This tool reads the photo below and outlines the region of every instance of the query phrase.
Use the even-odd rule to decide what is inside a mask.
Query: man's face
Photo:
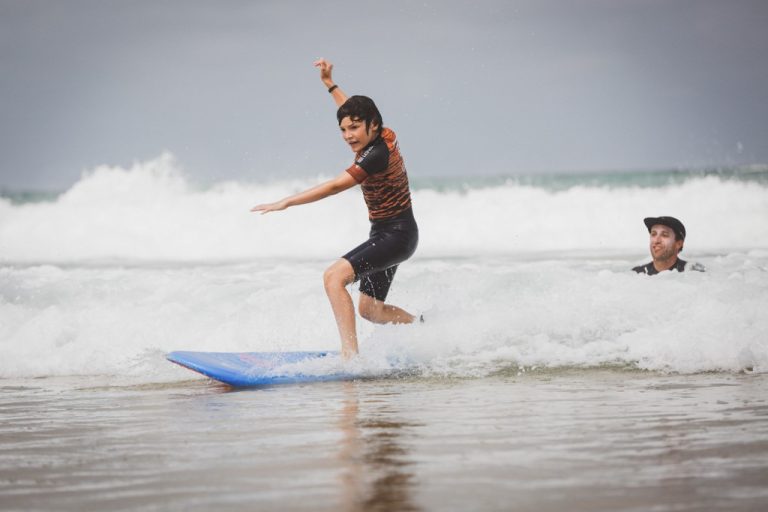
[[[650,235],[650,251],[654,260],[665,261],[676,257],[683,245],[683,240],[676,240],[675,234],[671,227],[659,224],[651,226]]]
[[[372,123],[367,131],[366,126],[364,121],[357,119],[353,119],[348,116],[343,118],[340,124],[340,128],[343,139],[349,144],[353,152],[357,152],[361,150],[371,142],[377,134],[378,126]]]

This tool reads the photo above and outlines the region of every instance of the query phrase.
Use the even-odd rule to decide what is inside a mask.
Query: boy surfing
[[[342,357],[348,360],[358,353],[354,304],[346,286],[360,280],[359,312],[362,317],[374,323],[412,323],[416,317],[400,308],[385,302],[398,265],[413,255],[418,243],[418,229],[412,210],[408,178],[395,133],[383,124],[382,117],[373,101],[365,96],[347,96],[332,79],[333,64],[320,58],[314,64],[320,71],[320,77],[338,107],[337,117],[342,137],[356,155],[353,164],[335,178],[296,194],[272,203],[257,205],[250,210],[263,214],[317,201],[351,188],[359,184],[362,188],[371,226],[368,240],[348,252],[326,269],[324,276],[324,286],[333,311],[341,339]]]

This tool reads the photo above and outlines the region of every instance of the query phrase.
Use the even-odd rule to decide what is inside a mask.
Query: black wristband
[[[334,84],[336,85],[331,86],[328,90],[329,93],[332,93],[337,87],[338,89],[338,85]]]

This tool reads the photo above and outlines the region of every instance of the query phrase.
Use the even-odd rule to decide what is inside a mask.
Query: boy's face
[[[379,127],[375,124],[371,123],[368,130],[366,130],[366,125],[364,121],[347,116],[341,120],[339,125],[343,139],[349,144],[353,152],[358,152],[368,145],[372,141],[374,140],[378,132]]]

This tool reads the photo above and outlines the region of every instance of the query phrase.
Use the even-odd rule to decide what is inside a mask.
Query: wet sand
[[[629,370],[540,370],[521,372],[515,368],[484,379],[407,378],[290,386],[234,391],[203,379],[166,384],[112,385],[111,379],[91,377],[0,381],[0,510],[328,510],[361,511],[379,510],[660,511],[755,511],[768,509],[768,374],[730,374],[666,375]]]

